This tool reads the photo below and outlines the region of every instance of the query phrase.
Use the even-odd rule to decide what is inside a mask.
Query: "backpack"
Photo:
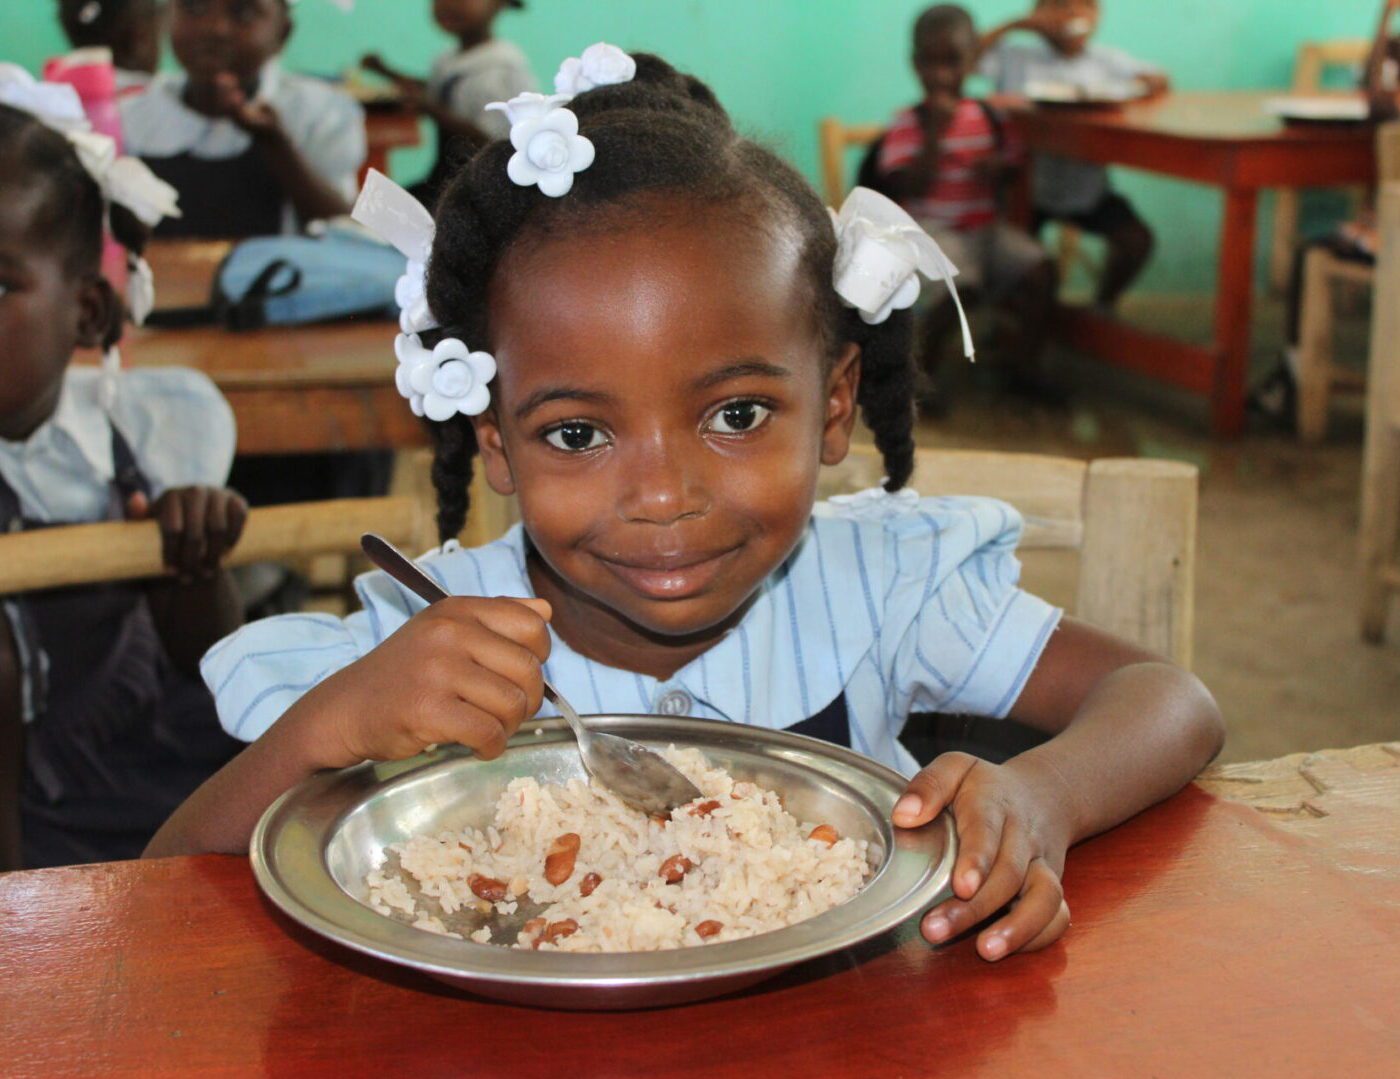
[[[278,325],[296,325],[364,315],[395,317],[398,311],[394,295],[396,281],[405,272],[404,256],[389,245],[342,228],[331,228],[319,237],[291,236],[256,237],[239,242],[227,255],[216,273],[210,305],[215,318],[234,331]]]

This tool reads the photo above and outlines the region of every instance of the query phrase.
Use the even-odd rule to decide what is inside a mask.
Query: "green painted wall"
[[[498,31],[523,45],[542,82],[550,78],[560,59],[599,39],[658,52],[710,82],[745,131],[765,137],[814,178],[817,173],[816,122],[829,113],[853,120],[880,120],[917,95],[906,61],[907,29],[924,0],[528,0],[528,11],[503,16]],[[1163,5],[1145,0],[1105,0],[1100,40],[1164,65],[1181,88],[1262,88],[1287,86],[1297,45],[1306,40],[1370,35],[1381,0],[1181,0]],[[360,0],[349,17],[324,0],[300,0],[288,64],[301,69],[334,73],[371,48],[404,67],[422,69],[448,42],[431,24],[429,0]],[[1146,286],[1165,291],[1188,291],[1210,286],[1220,199],[1209,189],[1123,172],[1119,185],[1158,226],[1163,238]],[[36,68],[44,57],[64,48],[50,0],[3,0],[0,9],[0,57]],[[1026,0],[972,0],[968,5],[983,26],[1024,11]],[[395,170],[412,177],[424,167],[422,151],[397,158]],[[1324,215],[1336,200],[1314,199],[1315,216]]]

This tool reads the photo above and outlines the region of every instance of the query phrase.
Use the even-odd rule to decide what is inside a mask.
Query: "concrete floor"
[[[1059,351],[1049,361],[1071,391],[1070,408],[1056,411],[1006,398],[987,386],[986,372],[957,372],[952,410],[943,420],[921,420],[919,438],[923,444],[1052,453],[1085,458],[1140,455],[1188,460],[1202,469],[1194,666],[1223,707],[1230,733],[1222,760],[1237,761],[1400,738],[1400,600],[1392,613],[1388,644],[1372,647],[1359,639],[1356,546],[1361,437],[1360,400],[1338,400],[1328,441],[1320,447],[1301,447],[1292,436],[1255,429],[1237,442],[1223,443],[1208,436],[1204,405],[1191,397]],[[1209,328],[1210,299],[1202,297],[1129,299],[1124,314],[1141,324],[1203,339]],[[1256,320],[1254,368],[1259,374],[1272,365],[1279,338],[1279,304],[1265,301]],[[1342,357],[1361,364],[1365,346],[1365,315],[1361,312],[1340,332]],[[1072,584],[1054,583],[1050,590],[1072,596]]]

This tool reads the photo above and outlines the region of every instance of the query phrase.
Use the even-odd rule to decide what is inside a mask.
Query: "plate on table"
[[[1315,96],[1295,95],[1268,98],[1263,105],[1266,112],[1281,119],[1286,123],[1327,124],[1355,124],[1367,122],[1370,118],[1368,102],[1360,95],[1316,95]]]
[[[656,748],[698,748],[713,766],[782,795],[787,810],[800,820],[830,822],[843,835],[865,841],[872,874],[850,900],[814,917],[771,932],[723,942],[659,951],[600,953],[525,950],[438,935],[386,917],[369,907],[366,876],[386,863],[388,848],[413,836],[489,825],[499,796],[512,779],[528,775],[553,784],[584,776],[573,735],[557,718],[526,724],[495,761],[479,760],[463,747],[442,747],[407,761],[365,764],[311,777],[269,806],[251,838],[250,859],[257,881],[274,904],[300,925],[346,947],[425,974],[481,995],[526,1005],[588,1010],[654,1007],[702,999],[743,988],[799,963],[836,952],[884,933],[949,897],[957,843],[952,819],[945,813],[918,830],[895,829],[889,817],[907,782],[898,773],[843,747],[792,733],[686,717],[611,715],[590,718],[590,724]]]
[[[1095,84],[1091,85],[1049,80],[1031,80],[1026,85],[1025,96],[1037,106],[1109,109],[1119,108],[1144,97],[1141,87],[1118,84]]]

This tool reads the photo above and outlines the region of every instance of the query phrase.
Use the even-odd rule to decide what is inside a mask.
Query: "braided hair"
[[[490,341],[488,298],[491,279],[508,251],[558,235],[620,225],[655,216],[659,199],[676,196],[689,205],[722,205],[727,216],[748,215],[762,228],[776,220],[798,232],[802,246],[801,271],[810,284],[812,310],[829,365],[848,341],[860,345],[862,361],[858,403],[884,460],[887,491],[899,490],[914,467],[911,314],[905,310],[872,327],[842,305],[831,284],[836,240],[829,214],[806,180],[773,152],[739,135],[708,86],[650,54],[636,53],[636,76],[628,83],[601,86],[576,96],[569,106],[597,151],[591,167],[575,175],[572,191],[559,199],[510,182],[506,168],[513,149],[504,139],[484,146],[460,168],[437,202],[435,241],[425,283],[429,305],[443,323],[441,334],[471,342]],[[435,448],[432,477],[438,500],[437,529],[443,542],[459,533],[465,522],[477,443],[469,419],[458,415],[432,426]]]
[[[109,225],[113,235],[128,251],[140,255],[149,237],[149,230],[126,209],[114,203],[108,206],[99,185],[86,170],[69,140],[25,111],[0,104],[0,158],[24,173],[36,186],[43,184],[45,196],[37,208],[30,228],[62,253],[66,273],[73,278],[99,274],[105,228]],[[108,325],[104,328],[101,346],[105,351],[121,339],[124,313],[122,305],[113,303]]]

